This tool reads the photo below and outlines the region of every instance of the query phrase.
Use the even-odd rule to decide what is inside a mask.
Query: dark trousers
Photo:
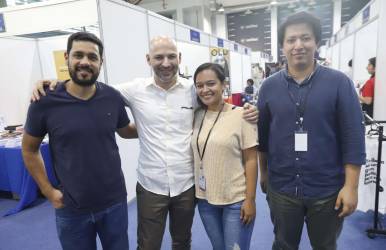
[[[172,240],[172,250],[186,250],[190,249],[191,243],[191,230],[195,208],[195,191],[194,187],[191,188],[177,196],[173,197],[161,195],[150,192],[144,189],[138,182],[136,187],[137,201],[137,209],[138,219],[137,236],[138,250],[160,250],[166,223],[167,215],[169,212],[169,228]]]
[[[315,250],[337,250],[336,242],[341,232],[343,225],[343,219],[338,217],[339,211],[334,210],[337,194],[321,199],[300,199],[285,195],[274,191],[268,187],[267,199],[270,209],[272,222],[274,226],[275,239],[272,248],[274,250],[297,250],[300,242],[304,222],[306,222],[307,229],[312,248]]]

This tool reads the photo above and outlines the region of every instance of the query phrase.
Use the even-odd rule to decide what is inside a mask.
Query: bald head
[[[181,57],[180,53],[178,53],[176,43],[172,38],[164,36],[160,36],[153,38],[150,42],[150,47],[149,52],[146,56],[148,63],[152,68],[154,73],[155,82],[160,86],[164,88],[169,88],[176,83],[178,70]]]
[[[150,42],[149,54],[150,53],[152,53],[159,48],[168,48],[176,51],[177,53],[177,46],[175,40],[167,36],[157,36],[153,38],[152,38]]]

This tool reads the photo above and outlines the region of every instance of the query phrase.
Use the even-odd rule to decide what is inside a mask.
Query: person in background
[[[195,113],[195,117],[193,133],[191,144],[194,156],[195,182],[196,196],[198,200],[198,208],[201,218],[214,250],[229,250],[238,249],[245,250],[249,249],[250,242],[254,224],[255,212],[255,195],[257,175],[257,126],[242,119],[243,109],[224,102],[222,96],[225,78],[224,70],[220,65],[212,63],[206,63],[199,66],[194,75],[194,82],[201,107]]]
[[[271,214],[275,235],[272,250],[298,250],[304,223],[305,223],[312,248],[316,250],[324,249],[329,250],[337,250],[337,240],[343,227],[343,219],[355,211],[358,199],[358,182],[361,165],[365,163],[365,142],[363,117],[352,81],[341,72],[319,65],[313,57],[321,38],[321,21],[307,12],[299,12],[288,17],[278,30],[278,39],[287,60],[287,68],[265,80],[260,90],[258,101],[259,119],[258,126],[259,138],[260,184],[263,191],[267,193],[267,199]]]
[[[22,153],[26,167],[43,193],[51,203],[55,209],[57,231],[63,250],[79,249],[88,250],[97,250],[96,237],[98,235],[104,249],[115,250],[129,250],[127,233],[128,225],[127,196],[118,147],[116,143],[115,132],[124,138],[133,138],[137,137],[135,126],[130,124],[123,101],[118,91],[96,80],[100,72],[103,54],[103,44],[95,35],[85,32],[79,32],[71,35],[68,39],[67,50],[65,56],[71,79],[61,84],[53,91],[48,92],[39,102],[31,103],[28,112],[24,135],[22,141]],[[59,182],[59,187],[53,187],[48,179],[39,149],[42,139],[48,134],[54,169]]]
[[[376,58],[374,57],[369,59],[367,69],[368,72],[371,76],[361,88],[360,91],[359,99],[361,103],[362,107],[362,110],[366,112],[370,117],[373,117],[374,96],[375,77],[376,69]]]
[[[247,86],[245,88],[244,93],[250,95],[254,95],[255,91],[254,87],[254,83],[253,79],[248,79],[247,82]]]
[[[352,60],[351,58],[348,62],[348,69],[345,73],[352,81],[353,79],[353,73],[352,64]]]

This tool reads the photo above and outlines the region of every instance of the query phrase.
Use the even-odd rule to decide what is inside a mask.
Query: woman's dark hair
[[[369,64],[371,64],[375,69],[376,65],[376,57],[373,57],[369,59]]]
[[[352,59],[350,59],[348,63],[348,66],[351,67],[352,67]]]
[[[223,85],[226,77],[225,74],[224,69],[221,65],[214,63],[203,63],[205,64],[201,64],[196,70],[193,78],[195,86],[196,84],[197,75],[201,72],[205,70],[211,70],[215,73],[217,78],[218,78]],[[198,96],[197,95],[197,100],[199,105],[204,108],[207,108],[207,106],[203,103],[202,102]]]
[[[97,45],[98,47],[100,57],[102,58],[104,47],[103,49],[103,44],[100,39],[93,34],[88,32],[75,32],[77,33],[73,33],[68,39],[67,44],[67,55],[68,53],[69,55],[73,45],[73,41],[84,41],[93,43]]]
[[[280,26],[278,30],[278,39],[280,46],[283,46],[284,38],[286,30],[287,27],[291,25],[302,24],[308,24],[311,28],[312,29],[316,44],[319,44],[321,37],[322,32],[321,31],[321,24],[319,19],[315,16],[307,12],[303,11],[302,11],[289,16],[288,17]]]
[[[201,64],[196,70],[194,74],[194,78],[193,78],[195,85],[196,83],[196,79],[198,74],[203,71],[206,70],[212,70],[216,75],[219,80],[223,83],[225,79],[225,73],[223,68],[221,65],[214,63],[203,63],[205,64]]]

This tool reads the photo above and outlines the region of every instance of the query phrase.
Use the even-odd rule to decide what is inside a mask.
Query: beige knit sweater
[[[195,112],[195,118],[194,127],[191,145],[193,150],[194,160],[195,176],[196,198],[205,199],[211,204],[216,205],[223,205],[235,203],[245,199],[246,187],[245,168],[242,157],[242,150],[253,147],[257,145],[257,126],[249,123],[242,118],[243,109],[238,107],[233,108],[227,105],[225,110],[221,114],[210,135],[202,163],[203,167],[202,173],[205,177],[206,183],[206,190],[202,191],[199,187],[200,159],[197,149],[197,136],[201,122],[204,117],[205,111],[201,109]],[[205,141],[212,126],[219,112],[207,111],[198,141],[200,152],[202,153]]]

